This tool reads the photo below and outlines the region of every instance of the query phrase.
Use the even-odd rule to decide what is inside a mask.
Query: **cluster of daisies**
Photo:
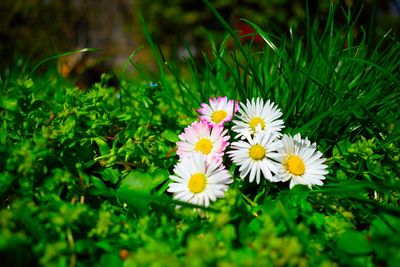
[[[239,103],[226,97],[209,98],[209,104],[203,103],[199,109],[199,120],[184,129],[183,133],[178,136],[180,140],[177,144],[177,153],[180,159],[174,168],[174,174],[169,177],[172,181],[169,185],[168,192],[173,193],[175,199],[203,206],[209,206],[210,202],[223,197],[233,179],[231,175],[224,165],[223,161],[225,153],[238,168],[240,179],[248,178],[250,182],[260,183],[261,179],[266,179],[272,182],[289,182],[290,189],[297,184],[301,184],[309,186],[323,184],[324,176],[328,173],[322,153],[318,151],[315,143],[311,143],[308,138],[302,139],[300,133],[293,136],[280,133],[284,127],[281,110],[270,100],[265,101],[260,98],[248,100],[244,103]],[[234,142],[229,143],[230,136],[225,124],[232,120],[231,131],[235,133]]]

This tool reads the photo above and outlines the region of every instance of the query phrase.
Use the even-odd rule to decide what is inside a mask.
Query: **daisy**
[[[231,121],[234,113],[238,112],[239,106],[237,101],[232,100],[228,100],[226,96],[225,97],[211,98],[209,100],[209,105],[205,103],[200,104],[203,106],[197,110],[200,114],[200,120],[207,122],[211,126],[223,126],[225,122]]]
[[[244,103],[240,103],[241,107],[239,110],[239,114],[238,119],[233,121],[234,125],[231,130],[239,134],[235,137],[241,137],[243,138],[249,135],[253,135],[258,132],[262,131],[266,131],[272,133],[275,137],[279,137],[281,135],[280,132],[284,127],[284,123],[282,119],[278,119],[283,115],[281,111],[272,101],[268,100],[264,103],[264,100],[260,98],[254,99],[254,97],[251,101],[247,100],[245,105]]]
[[[169,177],[173,182],[169,184],[169,187],[167,191],[173,193],[174,199],[194,204],[208,207],[211,201],[216,201],[216,199],[224,197],[224,192],[228,190],[228,186],[232,181],[231,176],[222,164],[218,164],[214,162],[207,163],[206,156],[200,152],[192,152],[192,156],[183,158],[177,164],[174,169],[174,174]]]
[[[271,173],[276,173],[278,169],[278,165],[272,159],[277,156],[276,150],[279,143],[275,141],[274,137],[271,133],[259,132],[253,137],[247,135],[247,141],[243,140],[237,142],[233,142],[231,145],[232,151],[227,152],[232,159],[232,160],[236,165],[240,166],[239,170],[241,179],[243,179],[249,174],[249,181],[253,183],[254,179],[258,185],[260,183],[261,173],[265,179],[274,182],[278,182]]]
[[[211,128],[206,122],[199,122],[195,122],[186,128],[183,133],[178,136],[181,141],[177,142],[178,149],[177,153],[181,158],[185,156],[190,156],[192,151],[200,152],[207,156],[207,162],[215,161],[221,163],[223,154],[226,147],[229,143],[229,136],[227,135],[227,131],[220,127],[215,127]]]
[[[324,164],[326,158],[322,158],[322,153],[316,150],[317,148],[315,143],[311,143],[308,138],[302,139],[300,134],[297,134],[293,137],[284,135],[278,148],[278,155],[277,159],[280,163],[276,178],[283,182],[290,180],[290,189],[297,184],[307,185],[310,189],[312,185],[323,185],[324,176],[328,173],[326,164]]]

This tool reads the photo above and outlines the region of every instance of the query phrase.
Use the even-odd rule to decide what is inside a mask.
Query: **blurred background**
[[[156,67],[152,53],[145,39],[137,14],[141,13],[146,22],[149,31],[166,58],[181,61],[187,56],[187,46],[195,58],[201,58],[201,52],[210,48],[207,32],[217,41],[222,40],[226,34],[222,26],[207,8],[203,2],[198,0],[115,0],[111,1],[101,0],[0,0],[0,73],[20,61],[28,61],[33,64],[49,56],[86,47],[101,48],[101,52],[91,53],[80,53],[72,56],[64,57],[57,62],[59,74],[74,79],[86,79],[81,86],[96,81],[102,73],[111,70],[120,72],[127,61],[131,53],[140,47],[145,46],[135,57],[135,61],[151,69]],[[246,18],[260,25],[266,30],[277,35],[288,34],[290,26],[298,36],[303,32],[305,20],[305,1],[273,0],[216,0],[210,2],[240,35],[252,34],[252,29],[239,19]],[[376,33],[379,37],[392,28],[392,34],[398,36],[399,29],[400,0],[360,1],[339,1],[340,7],[347,11],[348,6],[361,11],[358,23],[360,33],[355,32],[361,37],[362,25],[367,32]],[[328,12],[330,1],[309,1],[310,14],[323,22]],[[338,12],[337,23],[344,25],[346,20],[342,12]],[[254,43],[262,42],[261,38],[254,36]]]

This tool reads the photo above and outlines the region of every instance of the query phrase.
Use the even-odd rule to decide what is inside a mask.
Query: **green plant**
[[[204,65],[198,65],[192,57],[188,57],[185,68],[162,58],[145,27],[144,31],[153,48],[160,71],[151,74],[129,59],[135,68],[148,81],[136,82],[120,79],[117,87],[109,87],[107,82],[114,74],[104,74],[101,81],[85,91],[77,89],[50,70],[45,74],[30,73],[35,69],[22,65],[13,71],[1,73],[0,80],[0,255],[6,265],[87,266],[163,266],[167,263],[174,266],[275,266],[342,265],[363,266],[382,265],[397,266],[400,259],[398,231],[399,226],[399,107],[399,43],[386,36],[376,48],[364,41],[355,44],[352,39],[353,14],[349,10],[346,14],[349,24],[342,29],[335,28],[333,17],[337,5],[331,3],[331,12],[324,27],[316,21],[305,20],[307,35],[303,38],[292,34],[289,38],[273,36],[254,23],[247,21],[267,43],[262,50],[242,44],[232,29],[207,1],[206,3],[230,35],[220,44],[215,43],[210,34],[211,54],[204,54]],[[223,95],[240,100],[257,96],[273,99],[283,110],[288,133],[300,132],[319,144],[319,149],[325,153],[330,172],[327,176],[326,185],[312,189],[296,185],[292,191],[279,183],[263,182],[258,186],[239,179],[234,165],[228,166],[235,180],[224,197],[207,209],[173,200],[167,192],[168,178],[176,161],[175,144],[182,129],[197,118],[196,108],[209,97]],[[227,48],[228,38],[233,38],[236,47],[231,50]]]

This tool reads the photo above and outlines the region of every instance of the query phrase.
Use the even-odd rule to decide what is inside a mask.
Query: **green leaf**
[[[23,82],[24,87],[28,89],[34,86],[34,81],[33,83],[32,79],[28,79]]]
[[[372,250],[371,246],[367,238],[363,233],[352,230],[348,230],[342,234],[337,240],[337,244],[338,248],[345,252],[349,254],[353,254],[357,255],[362,254],[367,254],[371,252]]]
[[[0,144],[4,145],[6,144],[7,136],[7,123],[8,122],[4,121],[0,129]]]
[[[12,183],[14,179],[15,178],[7,173],[0,173],[0,196],[8,190]]]
[[[162,133],[161,135],[162,137],[170,142],[175,143],[178,141],[179,141],[178,135],[174,132],[171,130],[168,129],[163,132]]]
[[[122,261],[119,257],[117,253],[111,253],[107,254],[104,254],[100,257],[99,266],[104,267],[114,266],[116,267],[123,266],[123,262]]]
[[[343,180],[341,181],[346,180],[348,179],[346,173],[344,171],[340,170],[339,169],[336,173],[337,178],[336,176],[336,178],[339,180]]]
[[[291,190],[289,190],[281,192],[282,202],[286,205],[291,208],[300,207],[300,208],[309,210],[311,209],[310,205],[307,201],[307,199],[310,193],[310,189],[306,186],[302,185],[297,185]]]
[[[75,118],[74,116],[70,116],[65,120],[63,128],[64,133],[69,133],[74,130],[76,123]]]
[[[11,99],[3,97],[0,97],[0,107],[7,110],[12,111],[16,111],[18,107],[18,100],[16,99]]]
[[[152,174],[152,188],[154,188],[158,186],[164,182],[164,181],[168,180],[169,176],[169,172],[167,170],[163,169],[156,169]]]
[[[114,196],[114,191],[109,189],[104,183],[101,179],[95,176],[92,176],[90,177],[91,181],[91,186],[90,191],[92,195],[103,196],[110,197]]]
[[[117,169],[107,168],[100,172],[102,176],[102,177],[105,181],[109,181],[114,184],[118,182],[120,175],[120,171]]]
[[[121,182],[119,187],[117,191],[117,195],[120,202],[125,203],[132,209],[140,213],[147,211],[149,205],[150,197],[150,192],[152,188],[152,178],[150,174],[140,170],[136,170],[129,173]]]
[[[400,228],[400,218],[388,215],[381,215],[372,222],[370,230],[371,240],[371,244],[378,258],[383,260],[390,259],[390,262],[394,263],[399,260],[400,256],[399,252],[400,244],[400,237],[398,233],[398,229]],[[397,266],[396,264],[391,266]]]

